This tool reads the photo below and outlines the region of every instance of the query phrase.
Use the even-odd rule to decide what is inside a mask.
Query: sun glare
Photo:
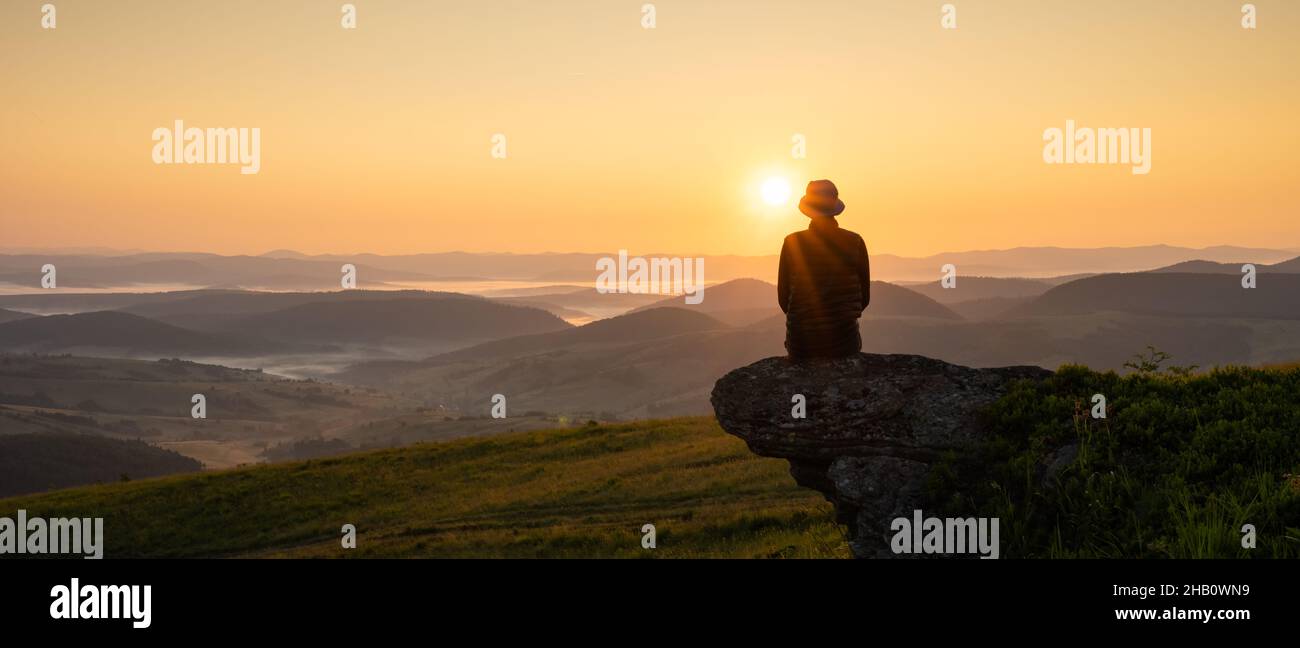
[[[788,203],[791,193],[791,188],[789,183],[786,179],[779,177],[772,177],[765,180],[761,187],[761,194],[763,201],[769,205],[776,206],[784,205]]]

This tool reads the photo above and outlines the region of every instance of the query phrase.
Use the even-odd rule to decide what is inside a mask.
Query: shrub
[[[954,516],[982,515],[1000,517],[1005,557],[1300,557],[1300,489],[1292,482],[1300,471],[1300,369],[1271,370],[1230,367],[1194,375],[1185,370],[1158,373],[1152,368],[1122,377],[1113,372],[1098,373],[1081,366],[1064,366],[1051,378],[1040,383],[1023,382],[982,413],[982,424],[994,434],[988,442],[966,453],[948,455],[932,473],[926,494],[931,506]],[[1093,393],[1107,398],[1107,418],[1093,419],[1089,412]],[[1257,549],[1243,549],[1241,527],[1247,523],[1256,527]]]

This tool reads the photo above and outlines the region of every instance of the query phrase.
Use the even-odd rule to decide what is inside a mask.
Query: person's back
[[[807,193],[800,202],[800,210],[812,219],[808,229],[787,236],[783,244],[778,275],[778,303],[787,316],[786,348],[792,358],[839,357],[855,354],[862,349],[857,319],[870,302],[870,280],[868,254],[863,239],[856,233],[840,228],[835,218],[845,208],[834,185],[826,180],[810,182]]]

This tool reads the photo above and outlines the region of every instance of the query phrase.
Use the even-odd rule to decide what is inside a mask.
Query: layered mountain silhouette
[[[615,417],[707,413],[707,386],[729,368],[783,352],[784,318],[775,303],[775,285],[758,279],[742,278],[708,285],[701,304],[688,304],[681,296],[604,294],[580,285],[550,284],[493,289],[490,298],[450,292],[357,290],[321,292],[262,292],[224,289],[96,294],[57,290],[0,297],[0,319],[0,351],[199,358],[298,377],[321,377],[398,391],[406,398],[452,411],[487,412],[484,394],[509,394],[512,409],[609,414]],[[1115,369],[1150,344],[1174,354],[1179,364],[1278,363],[1300,358],[1300,272],[1300,261],[1292,256],[1272,264],[1260,263],[1257,289],[1241,288],[1239,256],[1274,252],[1221,247],[1212,254],[1232,262],[1189,259],[1148,271],[1035,279],[973,276],[961,265],[956,289],[943,289],[936,280],[909,286],[873,281],[872,302],[860,324],[866,352],[915,353],[971,366],[1034,364],[1051,368],[1070,361]],[[359,256],[354,261],[372,265],[397,259],[393,271],[408,272],[433,260],[450,263],[438,271],[468,273],[489,269],[488,259],[503,263],[496,276],[547,267],[562,270],[593,255],[453,255]],[[1086,258],[1082,252],[1056,249],[972,252],[965,261],[1028,261],[1060,254],[1067,260]],[[116,264],[146,264],[158,271],[187,272],[213,255],[144,255]],[[1090,253],[1093,267],[1134,259],[1134,248]],[[331,266],[339,259],[277,252],[269,260],[287,264],[306,260]],[[1157,247],[1153,259],[1191,254],[1186,249]],[[564,318],[595,320],[579,327]],[[55,314],[35,318],[19,311]]]
[[[275,293],[207,291],[110,295],[23,295],[8,298],[39,309],[93,305],[114,305],[118,310],[28,318],[0,324],[0,349],[57,352],[91,348],[116,351],[129,355],[212,355],[231,356],[295,353],[352,345],[418,343],[448,348],[487,340],[569,329],[571,325],[544,310],[506,304],[467,295],[413,291],[342,291],[327,293]]]
[[[486,414],[491,406],[487,398],[495,393],[507,394],[514,411],[530,410],[584,412],[603,417],[660,416],[704,411],[709,385],[733,363],[781,348],[782,331],[753,327],[733,327],[704,314],[677,308],[655,308],[595,322],[567,331],[496,341],[434,356],[420,362],[376,362],[360,364],[334,377],[340,381],[377,386],[411,396],[437,395],[438,401],[426,403]]]
[[[525,295],[492,297],[496,301],[510,304],[544,309],[562,318],[588,320],[608,317],[621,314],[629,310],[657,302],[661,299],[660,295],[632,293],[600,293],[594,287],[561,289],[557,292],[547,291],[533,291]]]
[[[659,339],[684,333],[728,329],[728,325],[704,314],[677,308],[660,308],[597,321],[583,326],[545,334],[512,338],[490,342],[430,358],[427,362],[434,363],[454,361],[468,357],[495,357],[584,345],[619,345]]]
[[[945,305],[973,300],[999,298],[1027,298],[1039,296],[1051,288],[1053,284],[1043,280],[1030,279],[970,276],[959,276],[953,288],[944,288],[939,280],[922,284],[908,284],[906,287]]]
[[[92,253],[0,254],[0,282],[29,287],[39,286],[41,266],[48,263],[56,264],[61,288],[118,288],[141,284],[167,284],[214,288],[250,287],[283,290],[327,290],[337,286],[342,263],[357,265],[360,287],[386,287],[401,283],[439,281],[510,280],[591,283],[596,261],[616,253],[509,254],[457,252],[407,255],[339,254],[308,255],[291,250],[278,250],[255,256],[227,256],[198,253]],[[876,253],[872,255],[872,276],[886,281],[929,281],[937,278],[944,264],[956,264],[963,276],[1048,277],[1083,274],[1143,271],[1197,259],[1221,263],[1275,263],[1296,257],[1294,251],[1224,246],[1197,249],[1158,245],[1122,248],[1093,248],[1025,247],[1008,249],[949,252],[918,258]],[[715,282],[747,277],[774,280],[777,261],[776,255],[708,255],[708,279]],[[660,256],[649,250],[642,256]]]
[[[509,394],[514,407],[527,410],[583,412],[608,418],[707,413],[709,385],[732,366],[783,351],[784,317],[775,303],[776,286],[760,280],[741,279],[706,288],[703,303],[689,306],[678,296],[618,316],[564,331],[499,340],[433,356],[418,362],[381,361],[357,364],[333,379],[395,390],[412,397],[438,394],[441,400],[427,404],[487,413],[485,394]],[[873,296],[867,319],[900,322],[959,322],[961,317],[927,297],[885,282],[873,282]]]
[[[465,297],[434,299],[378,299],[313,302],[265,313],[251,315],[228,322],[221,327],[223,331],[258,335],[277,340],[298,340],[335,343],[376,343],[397,339],[446,342],[480,340],[565,330],[573,327],[559,318],[541,309],[500,304],[478,298]]]
[[[776,302],[776,285],[756,279],[738,279],[705,288],[705,297],[700,304],[689,304],[681,297],[668,298],[637,309],[644,310],[655,308],[679,308],[701,312],[733,325],[745,325],[776,317],[785,318]],[[947,319],[961,319],[960,315],[930,298],[911,289],[880,281],[873,281],[871,303],[863,317],[931,317]]]
[[[87,313],[24,318],[0,324],[0,350],[28,352],[76,352],[83,353],[110,352],[128,355],[228,355],[270,353],[277,347],[264,341],[198,332],[123,312],[99,311]]]
[[[703,331],[728,330],[732,327],[706,315],[675,308],[661,308],[600,320],[578,327],[547,333],[514,337],[484,343],[458,350],[432,356],[421,361],[378,361],[358,364],[337,377],[360,382],[376,381],[383,382],[394,374],[417,369],[468,361],[489,361],[548,352],[561,349],[616,347],[656,340],[675,335]]]
[[[1165,245],[1093,248],[1021,247],[1002,250],[984,250],[942,253],[921,258],[908,258],[872,254],[872,275],[891,280],[930,280],[939,276],[942,265],[953,263],[963,276],[985,276],[1042,278],[1104,273],[1143,271],[1197,259],[1202,259],[1224,263],[1273,263],[1293,258],[1295,253],[1289,250],[1218,246],[1196,249]]]
[[[0,309],[0,323],[3,323],[32,317],[32,315],[26,313],[4,309]]]
[[[590,256],[433,255],[447,266],[430,267],[428,254],[400,258],[393,271],[429,270],[441,276],[490,270],[490,260],[521,276],[545,266],[565,276],[588,273],[579,284],[496,284],[483,295],[413,290],[258,292],[236,288],[99,294],[61,289],[0,297],[0,434],[79,431],[121,439],[142,438],[220,468],[262,459],[269,448],[332,447],[357,443],[392,444],[506,430],[517,426],[708,414],[711,386],[726,372],[768,356],[784,355],[785,324],[773,284],[753,277],[721,281],[710,256],[711,281],[700,304],[688,304],[681,296],[601,294],[591,287]],[[872,303],[860,322],[864,352],[917,354],[971,367],[1079,364],[1124,371],[1124,363],[1151,345],[1173,355],[1172,364],[1201,366],[1293,362],[1300,358],[1300,265],[1293,255],[1260,263],[1256,289],[1241,288],[1240,260],[1249,250],[1224,248],[1219,261],[1184,257],[1171,264],[1146,263],[1140,272],[1095,274],[1091,271],[1045,278],[980,277],[960,259],[957,289],[944,289],[937,283],[938,266],[926,260],[926,282],[912,285],[872,282]],[[157,272],[195,273],[208,255],[136,255],[133,262]],[[269,257],[286,276],[300,275],[296,262],[322,263],[333,282],[337,259],[278,252]],[[1058,250],[972,253],[968,261],[1018,262]],[[199,425],[189,417],[190,395],[206,392],[210,417]],[[510,419],[489,418],[494,394],[506,396]],[[348,261],[376,267],[394,258],[362,255]],[[1132,250],[1119,250],[1108,262],[1132,261]],[[198,365],[195,359],[246,370]],[[576,327],[563,319],[593,320]],[[1192,253],[1171,247],[1169,256]]]
[[[1155,269],[1150,272],[1167,273],[1229,274],[1241,275],[1243,263],[1223,263],[1205,260],[1191,260]],[[1296,274],[1300,273],[1300,257],[1273,264],[1255,263],[1256,271],[1260,272]]]
[[[909,289],[931,298],[949,308],[962,317],[971,320],[985,320],[995,318],[1029,301],[1056,285],[1049,280],[971,276],[959,276],[953,288],[944,288],[940,281],[906,285]]]
[[[304,288],[326,289],[338,286],[342,262],[306,259],[283,259],[248,256],[228,256],[186,253],[151,253],[117,256],[65,255],[0,255],[0,282],[36,287],[42,275],[35,270],[50,262],[58,268],[58,285],[68,288],[98,288],[150,284],[184,284],[202,286],[244,286],[281,289]],[[440,278],[432,275],[354,263],[359,286],[381,286],[391,282],[431,281]]]
[[[1244,289],[1238,275],[1162,272],[1099,275],[1054,287],[1031,302],[1012,310],[1007,317],[1029,317],[1082,315],[1110,311],[1169,317],[1300,319],[1300,275],[1276,273],[1259,276],[1256,289]]]

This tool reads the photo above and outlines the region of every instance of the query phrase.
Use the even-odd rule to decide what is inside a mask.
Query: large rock
[[[860,354],[842,359],[798,362],[775,356],[732,371],[716,382],[711,399],[720,427],[745,441],[755,454],[789,459],[792,474],[799,484],[822,492],[835,506],[838,520],[847,526],[852,551],[858,557],[892,557],[888,544],[890,522],[897,517],[910,517],[920,506],[921,493],[933,461],[946,451],[966,448],[989,433],[980,428],[977,411],[1002,396],[1014,380],[1041,380],[1052,373],[1037,367],[974,369],[915,355]],[[795,418],[796,394],[805,397],[806,418]]]

